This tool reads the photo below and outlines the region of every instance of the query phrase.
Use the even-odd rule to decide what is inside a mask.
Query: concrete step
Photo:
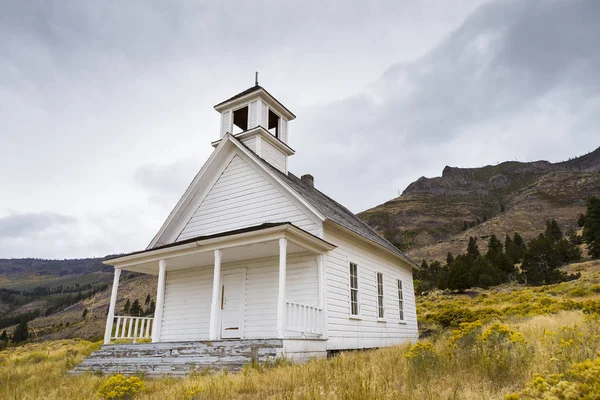
[[[282,341],[275,339],[264,339],[260,340],[232,340],[164,343],[122,344],[105,345],[100,349],[94,352],[72,371],[73,375],[88,372],[101,372],[107,374],[123,373],[128,375],[141,373],[150,376],[161,376],[166,375],[183,376],[194,370],[203,370],[208,369],[218,371],[223,370],[238,371],[245,365],[251,363],[251,350],[253,346],[257,346],[259,362],[263,363],[274,359],[281,353]]]

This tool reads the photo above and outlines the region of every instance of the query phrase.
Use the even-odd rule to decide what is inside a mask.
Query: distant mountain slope
[[[10,333],[20,317],[29,320],[30,330],[34,338],[65,338],[76,337],[91,338],[102,334],[103,332],[110,294],[110,288],[113,278],[113,268],[102,264],[103,258],[52,260],[28,258],[24,259],[0,259],[0,332],[6,329]],[[155,301],[156,285],[156,277],[125,273],[121,277],[118,306],[120,310],[128,298],[132,303],[137,298],[143,306],[147,295]],[[88,309],[84,320],[83,312]]]
[[[448,251],[456,253],[465,251],[468,236],[503,235],[517,231],[528,239],[543,230],[546,219],[556,218],[565,231],[575,226],[577,216],[584,211],[585,199],[591,195],[600,195],[600,148],[588,154],[560,163],[541,161],[527,163],[517,162],[505,162],[497,165],[478,168],[461,168],[445,167],[441,177],[429,178],[422,177],[408,186],[401,196],[359,214],[362,219],[416,259],[427,258],[443,258]]]

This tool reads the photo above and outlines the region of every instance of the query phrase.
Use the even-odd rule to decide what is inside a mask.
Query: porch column
[[[319,283],[318,290],[318,304],[319,308],[323,309],[324,305],[324,290],[325,284],[324,261],[324,256],[320,254],[317,257],[317,263],[318,285]]]
[[[152,343],[160,342],[162,322],[163,311],[164,305],[164,298],[166,278],[166,260],[159,260],[159,269],[157,289],[156,303],[152,331]]]
[[[217,340],[219,337],[218,321],[219,311],[219,299],[221,288],[220,276],[221,274],[221,266],[222,254],[221,250],[218,249],[214,251],[214,265],[213,286],[211,308],[209,328],[209,340]]]
[[[317,256],[318,277],[319,281],[319,307],[321,310],[319,318],[319,325],[321,329],[322,334],[322,338],[328,338],[327,309],[327,286],[325,266],[325,256],[321,254]]]
[[[287,255],[286,251],[287,247],[287,238],[279,238],[279,282],[278,299],[277,338],[283,338],[285,329],[285,301],[286,297],[285,293],[286,279],[286,271]]]
[[[110,344],[115,313],[115,309],[120,275],[121,273],[121,269],[115,267],[114,272],[113,283],[112,288],[110,302],[105,331],[104,340],[104,344]]]

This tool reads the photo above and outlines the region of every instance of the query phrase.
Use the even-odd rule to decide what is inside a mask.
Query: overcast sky
[[[210,142],[218,138],[219,115],[211,106],[253,85],[254,70],[260,71],[260,83],[298,116],[289,126],[290,144],[297,152],[289,161],[292,173],[313,173],[318,188],[357,212],[389,200],[420,176],[439,176],[444,166],[479,166],[507,160],[561,160],[586,153],[600,145],[600,2],[592,0],[486,1],[474,0],[306,1],[96,1],[0,0],[0,257],[64,258],[96,256],[144,249],[212,150]]]

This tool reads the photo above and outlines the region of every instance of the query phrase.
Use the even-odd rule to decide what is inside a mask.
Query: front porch
[[[311,353],[311,349],[322,349],[322,345],[308,346],[309,342],[319,343],[327,338],[326,314],[324,300],[324,275],[323,254],[336,247],[288,223],[263,225],[214,235],[195,238],[109,260],[105,263],[116,266],[104,342],[107,346],[114,340],[129,340],[133,342],[172,343],[214,341],[231,339],[248,340],[285,339],[294,344],[287,347]],[[158,275],[155,313],[153,318],[134,317],[117,315],[115,307],[121,270]]]

